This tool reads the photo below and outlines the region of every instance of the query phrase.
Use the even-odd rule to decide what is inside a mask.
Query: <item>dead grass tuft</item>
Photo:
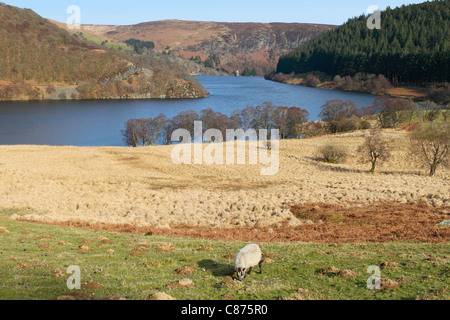
[[[6,229],[2,227],[0,227],[0,234],[4,234],[9,233],[11,232]]]
[[[89,283],[84,284],[80,287],[83,289],[90,290],[96,290],[103,289],[104,287],[103,285],[93,282],[89,282]]]
[[[190,275],[194,273],[194,268],[192,268],[188,266],[184,266],[174,271],[174,274],[177,275]]]
[[[189,289],[194,287],[194,283],[192,280],[188,279],[183,279],[172,283],[167,286],[168,289]]]
[[[396,289],[400,287],[398,282],[394,280],[388,279],[382,279],[381,282],[381,291],[386,290],[392,290]]]

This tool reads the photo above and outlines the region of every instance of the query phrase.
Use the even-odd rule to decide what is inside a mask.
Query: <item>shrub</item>
[[[418,109],[417,113],[419,117],[422,122],[427,121],[432,121],[437,120],[442,113],[441,107],[435,103],[431,101],[425,101],[418,103],[419,111]]]
[[[372,128],[372,126],[370,122],[366,120],[362,120],[360,123],[360,130],[367,130]]]
[[[305,82],[306,86],[316,88],[320,83],[320,79],[315,76],[312,74],[308,74],[306,77]]]
[[[46,90],[47,94],[49,94],[50,95],[55,93],[56,91],[56,89],[54,85],[51,85],[47,87]]]
[[[331,144],[329,144],[319,149],[319,151],[325,162],[330,163],[344,163],[348,155],[346,149],[342,147]]]
[[[450,104],[450,86],[448,87],[434,89],[430,92],[429,97],[429,99],[438,104],[443,105]]]
[[[333,82],[337,85],[342,85],[344,80],[343,79],[341,76],[337,75],[333,78]]]
[[[307,122],[309,123],[305,123],[300,126],[302,128],[298,131],[302,136],[307,138],[310,137],[327,134],[328,132],[328,128],[325,122]]]
[[[382,94],[387,92],[392,86],[390,82],[385,76],[381,75],[378,76],[378,77],[370,79],[367,81],[367,85],[368,91],[372,93],[373,94]]]
[[[329,124],[329,129],[330,133],[342,133],[354,131],[360,129],[360,125],[361,121],[357,118],[355,117],[351,117],[353,118],[340,119],[342,120],[334,121],[330,121]]]

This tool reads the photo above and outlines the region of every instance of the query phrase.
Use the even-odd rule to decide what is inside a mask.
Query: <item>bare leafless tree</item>
[[[443,164],[448,164],[449,160],[450,136],[450,123],[446,122],[442,122],[440,123],[435,121],[430,123],[425,123],[415,129],[412,134],[412,151],[421,154],[423,162],[429,169],[429,175],[434,176],[439,166]]]
[[[376,129],[372,129],[369,136],[365,140],[363,144],[358,148],[358,152],[360,155],[360,163],[366,163],[370,162],[372,165],[370,172],[373,173],[375,172],[377,163],[382,161],[386,161],[390,158],[391,154],[389,146],[386,140],[382,136],[381,131]]]
[[[125,129],[121,131],[121,132],[124,137],[124,142],[125,142],[127,146],[135,147],[135,148],[139,146],[141,133],[141,126],[142,120],[140,119],[131,119],[127,121],[125,125]]]

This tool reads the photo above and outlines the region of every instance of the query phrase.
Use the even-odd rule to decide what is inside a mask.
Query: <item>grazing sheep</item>
[[[250,276],[252,270],[255,266],[259,265],[260,269],[260,274],[262,274],[261,263],[262,265],[262,255],[260,247],[256,244],[250,244],[245,247],[237,253],[235,260],[235,269],[239,281],[243,281],[246,276],[247,271]]]

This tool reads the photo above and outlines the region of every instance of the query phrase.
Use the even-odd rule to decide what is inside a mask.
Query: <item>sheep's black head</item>
[[[239,268],[236,270],[237,276],[239,281],[243,281],[246,276],[246,272],[247,272],[246,268]]]

